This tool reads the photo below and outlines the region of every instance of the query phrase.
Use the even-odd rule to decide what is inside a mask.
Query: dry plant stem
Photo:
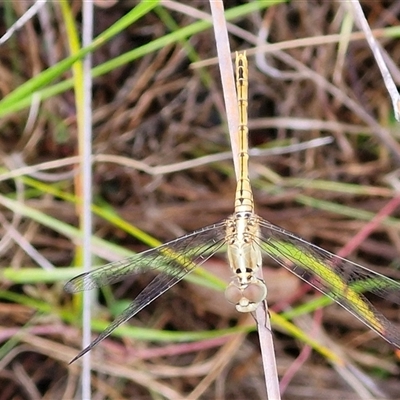
[[[200,397],[208,388],[211,384],[221,373],[227,364],[231,361],[238,349],[244,341],[246,334],[238,334],[226,343],[217,353],[214,358],[214,363],[211,368],[207,374],[204,378],[197,386],[186,398],[188,400],[200,398]]]
[[[23,181],[19,179],[14,180],[17,197],[16,197],[19,202],[25,202],[25,189],[23,183]],[[3,253],[9,246],[13,240],[11,234],[6,234],[1,237],[0,242],[0,253]],[[5,165],[10,171],[14,170],[16,166],[15,167],[14,159],[7,157],[7,155],[0,150],[0,156],[3,161]],[[22,216],[18,213],[13,213],[12,217],[11,224],[15,229],[19,226],[22,220]]]
[[[239,154],[239,147],[237,131],[239,124],[239,116],[237,106],[237,97],[235,88],[235,84],[232,61],[230,53],[229,41],[228,37],[223,5],[223,1],[210,1],[210,5],[212,13],[214,32],[216,43],[218,57],[218,61],[220,69],[223,94],[226,108],[226,112],[232,150],[232,154]],[[239,167],[237,161],[237,157],[233,157],[236,177],[239,175]]]
[[[278,376],[272,332],[271,327],[268,310],[267,301],[265,300],[257,309],[255,313],[260,343],[261,353],[268,399],[273,400],[280,400],[280,392]]]
[[[50,271],[50,270],[54,270],[55,267],[39,252],[36,249],[16,228],[7,221],[3,214],[0,214],[0,223],[7,233],[21,249],[23,249],[27,255],[35,261],[42,269]]]
[[[280,390],[282,394],[285,392],[291,381],[296,374],[301,368],[302,366],[308,359],[312,353],[312,349],[310,345],[305,345],[298,356],[285,372],[281,379],[280,384]],[[312,319],[313,323],[311,331],[310,330],[310,325],[304,327],[303,329],[306,331],[310,331],[310,336],[315,337],[321,331],[322,317],[323,316],[322,309],[317,309],[314,314]]]
[[[329,361],[340,377],[353,389],[354,393],[352,398],[358,396],[357,398],[364,399],[386,398],[380,389],[376,385],[371,378],[365,375],[358,367],[353,364],[348,354],[348,350],[337,344],[327,336],[323,328],[313,329],[321,325],[322,311],[323,310],[317,310],[321,312],[316,313],[312,322],[310,316],[304,315],[296,319],[296,324],[305,331],[309,331],[311,325],[313,326],[312,333],[315,338],[321,344],[333,352],[338,357]],[[304,352],[307,351],[307,345],[292,365],[296,367],[298,372],[305,360]],[[287,380],[284,376],[281,381],[281,387],[283,383],[288,384]]]
[[[179,2],[168,0],[161,0],[161,4],[166,8],[185,14],[192,18],[196,18],[200,20],[204,20],[212,22],[214,18],[209,14],[197,9],[197,8],[184,5]],[[248,31],[239,27],[232,23],[230,23],[225,20],[226,32],[230,32],[230,33],[247,41],[251,40],[252,34]]]
[[[298,371],[300,370],[302,366],[308,359],[312,353],[312,348],[308,345],[304,346],[299,355],[291,364],[286,370],[284,375],[282,377],[280,383],[280,390],[282,394],[285,392],[289,384]]]
[[[279,51],[297,48],[314,46],[332,44],[330,43],[338,44],[342,38],[342,34],[332,34],[328,35],[324,35],[295,39],[277,43],[268,43],[256,45],[245,52],[249,56],[257,55],[259,53],[273,53]],[[213,65],[217,63],[217,58],[209,58],[209,59],[198,61],[191,64],[191,68],[196,69]],[[359,41],[365,39],[365,34],[362,32],[354,32],[349,35],[349,41]],[[374,29],[372,32],[375,38],[383,38],[387,37],[387,29]],[[255,36],[251,34],[251,37],[246,35],[246,40],[251,43],[255,44],[254,40]],[[264,29],[261,34],[265,33]],[[238,36],[242,39],[245,37]]]
[[[287,64],[299,69],[304,73],[304,77],[312,80],[322,88],[342,102],[346,107],[352,111],[369,125],[374,131],[377,137],[391,152],[397,164],[400,164],[400,146],[397,142],[391,135],[389,131],[378,123],[365,109],[360,107],[359,104],[346,95],[339,89],[329,82],[323,77],[290,56],[284,53],[276,53],[276,57]]]
[[[288,54],[281,51],[274,51],[275,57],[279,59],[290,66],[301,74],[303,79],[309,79],[313,81],[322,88],[342,102],[346,107],[352,111],[367,123],[373,130],[378,137],[392,153],[399,164],[400,162],[400,146],[392,136],[388,130],[384,128],[364,109],[359,106],[358,103],[353,100],[334,85],[327,81],[325,78],[292,57]],[[268,32],[265,28],[259,31],[259,36],[255,38],[255,44],[259,45],[263,42],[267,41],[267,36]]]
[[[82,174],[83,190],[83,203],[80,209],[82,213],[83,245],[83,262],[85,271],[90,271],[92,263],[92,247],[91,243],[92,231],[92,215],[91,211],[93,178],[91,158],[92,154],[92,79],[91,71],[92,65],[92,59],[91,52],[85,56],[83,63],[83,100],[82,119],[79,123],[82,135],[78,135],[83,139],[80,143],[80,149]],[[91,312],[92,294],[86,291],[83,295],[83,310],[82,314],[83,330],[82,346],[85,347],[89,345],[91,341]],[[84,47],[89,45],[93,39],[93,2],[83,2],[83,33],[82,44]],[[91,399],[91,357],[88,353],[82,360],[81,383],[81,394],[83,399]]]
[[[5,173],[0,175],[0,181],[8,179],[14,177],[25,175],[29,175],[34,178],[41,181],[48,182],[59,182],[62,180],[68,180],[74,176],[78,172],[72,170],[70,171],[58,173],[48,173],[40,172],[40,170],[45,169],[57,168],[60,161],[64,165],[71,165],[79,162],[79,157],[77,156],[73,157],[74,161],[66,163],[66,160],[71,160],[71,157],[61,160],[52,161],[41,164],[45,168],[43,168],[38,165],[34,166],[30,166],[26,165],[22,157],[22,153],[14,153],[9,156],[11,161],[14,166],[11,168],[9,173]],[[15,174],[18,170],[22,172],[21,174]]]
[[[237,97],[234,83],[232,63],[230,57],[230,51],[223,6],[222,1],[210,1],[213,19],[213,23],[215,35],[222,82],[227,109],[227,117],[229,122],[229,131],[233,155],[239,153],[238,133],[239,121],[239,111],[237,105]],[[267,393],[270,400],[280,400],[279,385],[274,349],[270,324],[266,302],[262,302],[263,306],[258,307],[255,313],[258,329]],[[236,178],[239,178],[239,168],[235,165]],[[224,92],[232,91],[228,94]],[[232,103],[233,98],[236,102]]]
[[[158,357],[175,356],[181,354],[185,354],[207,349],[220,347],[230,340],[229,337],[222,336],[217,338],[210,339],[206,339],[194,342],[173,344],[166,346],[152,348],[136,349],[132,351],[128,348],[129,355],[133,356],[137,359],[144,360],[150,359]]]
[[[391,98],[396,120],[400,122],[400,111],[399,113],[400,100],[396,85],[383,58],[382,54],[383,50],[380,45],[375,39],[358,0],[350,0],[347,7],[352,8],[352,13],[357,25],[362,29],[366,36],[367,41],[374,56],[377,64],[381,72],[383,79],[385,85]]]
[[[222,152],[200,157],[190,160],[171,164],[152,166],[144,162],[126,157],[110,154],[98,154],[92,155],[91,159],[92,163],[112,163],[141,171],[153,176],[159,175],[163,175],[198,167],[213,163],[232,159],[232,151],[227,152]],[[73,165],[79,162],[79,156],[74,156],[29,166],[17,155],[17,164],[7,172],[0,175],[0,182],[13,178],[26,175],[45,182],[54,182],[71,179],[79,171],[73,170],[63,173],[41,173],[41,171]],[[266,157],[274,155],[288,154],[319,147],[324,146],[333,142],[333,138],[328,136],[285,146],[266,149],[253,148],[249,150],[249,157]],[[309,125],[314,122],[314,126],[320,127],[322,124],[322,129],[337,129],[339,124],[334,123],[328,124],[324,124],[319,121],[297,121],[293,121],[293,125],[298,129],[302,127],[307,130],[314,129]],[[288,126],[283,119],[272,119],[257,120],[262,123],[263,127],[267,125],[269,120],[271,126],[279,126],[279,125]],[[347,128],[358,132],[365,128],[360,126],[349,127]],[[255,122],[254,127],[259,126]]]
[[[337,254],[342,257],[346,257],[358,247],[380,224],[386,217],[393,213],[400,204],[400,194],[389,201],[375,216],[371,221],[367,224],[340,250]]]
[[[255,56],[255,61],[258,68],[267,75],[274,78],[278,79],[289,80],[293,80],[301,78],[301,73],[297,71],[294,72],[290,71],[282,71],[274,67],[268,63],[266,53],[258,52]],[[263,20],[258,22],[260,27],[258,35],[260,45],[266,42],[269,35],[271,25],[273,21],[275,14],[276,8],[271,8],[266,12]]]
[[[337,372],[352,388],[358,395],[360,399],[387,399],[388,397],[371,378],[363,373],[359,368],[354,365],[350,363],[343,366],[336,364],[335,363],[334,367]]]
[[[109,361],[107,363],[94,359],[92,365],[92,370],[100,374],[105,374],[114,377],[130,380],[144,387],[151,387],[154,392],[159,394],[168,399],[182,399],[182,394],[171,386],[157,380],[152,374],[139,370],[134,366],[127,366],[114,363]],[[76,352],[69,347],[55,342],[26,332],[20,331],[20,340],[30,345],[25,351],[32,351],[32,348],[39,353],[62,362],[68,362]],[[77,374],[80,368],[78,364],[73,364],[70,368],[71,374]],[[0,368],[5,364],[1,359]],[[83,396],[79,397],[86,400]]]
[[[33,380],[27,373],[23,366],[19,363],[15,362],[12,367],[12,369],[15,374],[18,378],[19,383],[20,383],[23,388],[25,393],[28,394],[29,398],[34,399],[40,399],[41,395],[36,386]]]
[[[4,44],[16,31],[22,27],[31,19],[37,14],[41,7],[42,7],[46,4],[47,0],[37,0],[16,22],[12,25],[2,37],[0,37],[0,45]]]
[[[354,19],[347,13],[343,18],[340,31],[342,35],[342,39],[339,41],[337,49],[337,54],[332,76],[332,83],[339,87],[343,85],[343,72],[346,67],[346,61],[347,51],[350,45],[350,37],[353,27],[354,23]]]

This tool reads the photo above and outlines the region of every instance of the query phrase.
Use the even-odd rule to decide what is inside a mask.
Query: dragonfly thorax
[[[262,259],[261,250],[258,244],[259,230],[258,217],[252,213],[246,212],[242,213],[237,213],[227,219],[226,230],[226,234],[227,250],[229,265],[236,276],[226,290],[225,295],[228,301],[236,305],[236,309],[241,312],[250,312],[255,310],[259,304],[265,299],[267,291],[264,283],[254,275],[257,270],[262,264]]]

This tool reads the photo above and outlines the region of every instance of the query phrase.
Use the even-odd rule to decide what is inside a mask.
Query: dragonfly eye
[[[267,290],[265,285],[261,280],[257,279],[255,279],[255,280],[249,283],[248,286],[243,289],[242,288],[242,293],[243,297],[247,298],[250,303],[256,303],[256,304],[260,303],[265,299],[267,294]]]
[[[234,279],[228,286],[225,291],[225,297],[227,301],[233,304],[238,304],[243,296],[242,291],[239,286],[240,284],[237,279]]]
[[[246,285],[241,285],[238,279],[234,279],[228,286],[225,292],[225,297],[230,303],[235,304],[236,308],[239,312],[251,312],[255,310],[258,306],[265,298],[267,294],[266,286],[260,279],[255,278],[251,282]]]

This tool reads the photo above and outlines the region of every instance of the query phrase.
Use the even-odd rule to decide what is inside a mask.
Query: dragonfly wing
[[[185,269],[180,269],[180,273],[176,273],[175,276],[161,274],[155,277],[137,297],[129,305],[105,330],[101,332],[99,336],[94,340],[73,359],[70,363],[74,362],[88,352],[95,346],[110,335],[115,329],[133,317],[150,303],[156,299],[177,283],[187,274],[193,269],[191,268],[187,268]]]
[[[369,292],[385,298],[390,296],[390,300],[400,304],[400,284],[392,279],[328,252],[260,218],[259,224],[261,233],[260,238],[260,245],[265,252],[278,263],[283,266],[321,292],[331,298],[354,315],[386,340],[400,348],[400,330],[371,304],[362,293]]]
[[[155,277],[151,282],[121,314],[88,346],[79,353],[71,362],[75,361],[89,351],[96,345],[111,334],[116,328],[128,320],[182,279],[195,268],[203,263],[220,249],[225,244],[225,221],[202,229],[153,249],[139,254],[117,263],[112,263],[91,272],[82,274],[68,282],[66,289],[71,292],[95,288],[115,281],[111,274],[118,273],[120,280],[127,276],[149,270],[158,270],[163,273]]]
[[[225,220],[219,223],[208,226],[164,244],[156,248],[148,250],[125,259],[107,264],[88,272],[80,274],[69,281],[65,284],[64,288],[67,292],[74,293],[82,291],[89,290],[116,283],[123,280],[128,277],[146,272],[146,271],[168,269],[171,258],[168,254],[183,254],[195,263],[201,262],[205,256],[207,259],[210,255],[215,253],[214,245],[225,238]]]

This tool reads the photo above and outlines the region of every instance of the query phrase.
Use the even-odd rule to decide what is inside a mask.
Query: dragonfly
[[[238,165],[239,169],[233,214],[220,222],[207,226],[157,247],[79,275],[66,283],[65,290],[72,293],[99,288],[148,271],[157,272],[156,276],[115,320],[95,339],[74,358],[71,363],[77,360],[106,338],[118,327],[133,317],[145,307],[218,252],[226,249],[228,262],[234,276],[225,291],[225,298],[240,312],[253,312],[266,299],[267,293],[266,283],[256,274],[263,264],[263,257],[268,257],[294,274],[350,312],[389,343],[400,349],[400,330],[395,324],[387,319],[365,296],[367,292],[376,295],[400,305],[400,283],[381,274],[333,254],[271,223],[254,213],[253,195],[249,177],[248,131],[247,122],[248,88],[248,65],[245,53],[236,53],[236,81],[239,115],[238,137],[239,141]]]

